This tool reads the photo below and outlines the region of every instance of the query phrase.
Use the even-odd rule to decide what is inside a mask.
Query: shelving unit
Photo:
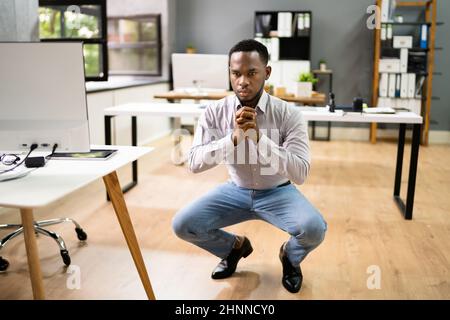
[[[312,11],[256,11],[254,19],[254,37],[265,40],[277,39],[278,47],[278,54],[276,60],[310,60],[312,27]],[[280,14],[286,14],[289,16],[283,22],[279,21]]]
[[[436,26],[443,24],[436,21],[436,6],[437,0],[430,0],[426,1],[397,1],[396,7],[414,7],[425,11],[425,21],[389,22],[382,22],[381,25],[391,25],[393,29],[399,26],[415,26],[419,27],[423,25],[427,25],[427,48],[421,48],[413,45],[413,48],[409,49],[408,55],[411,53],[421,54],[422,52],[425,56],[423,70],[415,72],[416,77],[424,76],[425,80],[422,88],[421,101],[421,115],[423,116],[424,122],[421,137],[421,144],[427,145],[428,141],[430,118],[430,114],[432,95],[432,83],[434,72],[434,55],[436,50],[442,48],[435,48],[435,42]],[[381,39],[381,28],[375,28],[375,32],[374,39],[375,43],[374,48],[373,88],[372,95],[372,106],[378,106],[379,92],[380,77],[379,66],[380,58],[384,49]],[[370,139],[372,143],[376,143],[377,137],[377,124],[373,123],[370,129]],[[376,0],[376,5],[381,9],[383,0]]]

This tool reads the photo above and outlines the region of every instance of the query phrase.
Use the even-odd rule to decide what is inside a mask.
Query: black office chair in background
[[[58,234],[52,231],[42,228],[46,226],[67,222],[71,222],[75,225],[75,229],[77,236],[80,241],[84,241],[87,240],[87,235],[81,227],[75,220],[68,218],[56,218],[58,219],[53,219],[37,221],[34,224],[35,233],[44,235],[50,237],[55,240],[59,247],[61,256],[64,263],[67,267],[71,264],[71,260],[65,243],[62,237]],[[0,224],[0,230],[9,229],[17,229],[11,233],[7,235],[1,240],[0,245],[0,251],[4,248],[9,241],[23,233],[23,226],[20,224]],[[9,266],[9,262],[0,255],[0,271],[6,271]]]

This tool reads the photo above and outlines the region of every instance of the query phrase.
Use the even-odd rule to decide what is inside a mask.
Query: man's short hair
[[[267,65],[269,58],[268,50],[267,50],[266,46],[259,42],[255,40],[251,39],[247,39],[239,42],[232,47],[229,52],[229,62],[232,54],[236,52],[251,52],[255,51],[258,52],[260,58],[264,65]]]

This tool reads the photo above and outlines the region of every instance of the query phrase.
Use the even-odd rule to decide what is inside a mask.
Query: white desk
[[[204,112],[205,108],[200,104],[170,103],[130,103],[104,109],[105,117],[111,117],[124,115],[133,117],[142,116],[156,116],[179,117],[198,117]],[[422,118],[414,113],[410,112],[401,112],[394,114],[370,114],[355,112],[340,113],[340,112],[331,113],[326,111],[322,108],[307,107],[305,110],[301,109],[304,119],[308,121],[352,122],[363,123],[370,123],[374,122],[381,123],[399,123],[418,124],[422,123]]]
[[[116,170],[152,151],[154,148],[107,146],[91,146],[91,148],[119,149],[117,153],[110,159],[103,161],[77,160],[51,160],[43,167],[31,172],[28,176],[15,180],[0,182],[0,206],[5,207],[20,208],[21,215],[33,293],[35,299],[45,299],[44,291],[35,235],[33,224],[33,209],[45,206],[83,187],[99,178],[103,178],[108,193],[111,199],[113,206],[148,298],[155,299],[153,291],[126,205],[117,176]]]
[[[422,117],[410,112],[399,112],[395,114],[371,114],[351,112],[344,113],[340,112],[331,113],[320,107],[315,110],[311,107],[305,108],[300,107],[302,110],[303,118],[307,121],[341,122],[360,123],[386,123],[399,124],[399,133],[394,191],[394,198],[401,211],[406,219],[412,219],[416,175],[417,171],[418,154],[420,142],[420,134],[421,126],[423,121]],[[111,119],[115,116],[126,115],[132,117],[132,144],[137,146],[137,139],[136,116],[158,116],[179,117],[188,116],[197,118],[204,112],[204,108],[200,108],[200,105],[193,104],[171,103],[135,103],[106,108],[105,111],[105,144],[111,144]],[[413,133],[406,205],[400,197],[400,190],[406,125],[409,124],[413,126]],[[133,183],[137,184],[137,165],[135,161],[133,164]]]
[[[303,111],[302,109],[303,118],[308,121],[319,121],[342,122],[365,123],[370,123],[374,122],[381,123],[394,123],[421,124],[423,120],[421,116],[411,112],[399,112],[395,114],[374,114],[355,112],[340,113],[340,112],[331,113],[327,111]],[[318,108],[318,110],[323,110],[323,108],[321,109]]]
[[[173,103],[130,103],[113,107],[105,108],[104,111],[105,116],[118,116],[122,115],[135,116],[155,116],[178,117],[199,117],[203,112],[206,108],[201,108],[202,104]]]

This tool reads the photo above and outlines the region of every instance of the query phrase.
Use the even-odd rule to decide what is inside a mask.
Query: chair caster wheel
[[[85,241],[87,239],[87,235],[84,231],[83,229],[79,228],[75,228],[75,230],[77,234],[78,239],[81,241]]]
[[[65,265],[68,266],[71,264],[71,259],[67,250],[61,250],[60,253],[62,258]]]
[[[6,271],[9,266],[9,262],[5,259],[4,260],[1,256],[0,258],[0,272]]]

